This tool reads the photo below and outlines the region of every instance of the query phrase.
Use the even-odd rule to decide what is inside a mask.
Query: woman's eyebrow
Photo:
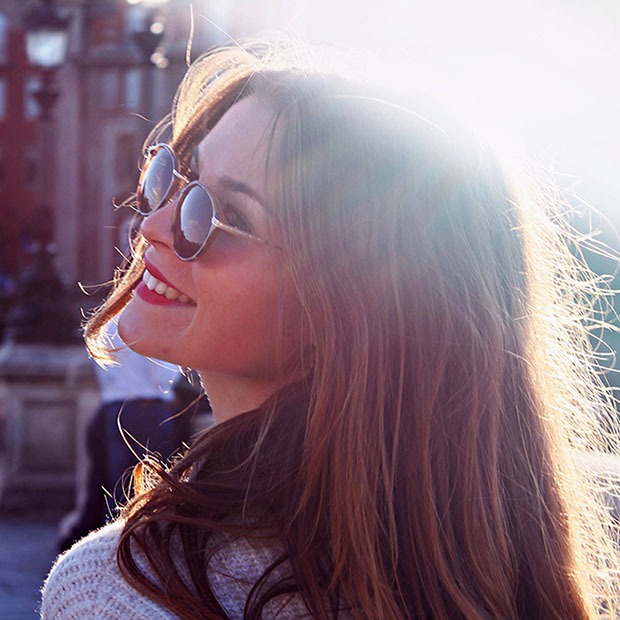
[[[264,201],[258,192],[251,187],[244,183],[227,175],[218,178],[218,182],[226,189],[230,191],[242,193],[246,195],[258,203],[261,207],[265,208]]]

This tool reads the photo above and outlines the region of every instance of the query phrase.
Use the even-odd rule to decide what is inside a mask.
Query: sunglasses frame
[[[236,236],[247,239],[269,246],[273,245],[271,242],[239,229],[223,221],[220,207],[217,200],[204,184],[197,180],[192,181],[179,171],[179,160],[172,147],[165,143],[159,143],[148,148],[145,155],[146,159],[141,171],[136,194],[136,211],[146,218],[174,199],[178,195],[175,207],[174,218],[175,228],[178,221],[183,203],[193,188],[197,187],[203,190],[213,205],[209,231],[197,251],[189,257],[181,256],[175,246],[175,239],[173,239],[173,247],[176,257],[185,262],[196,260],[214,239],[219,231],[223,231]],[[166,151],[172,161],[172,174],[169,184],[157,206],[145,213],[139,207],[146,175],[155,156],[160,150]]]

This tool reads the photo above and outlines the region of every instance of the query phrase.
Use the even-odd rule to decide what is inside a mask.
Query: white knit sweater
[[[127,583],[121,575],[116,562],[115,555],[122,522],[115,522],[86,537],[57,559],[43,587],[41,616],[42,620],[83,620],[87,619],[110,620],[170,620],[178,617],[174,614],[139,593]],[[266,568],[277,556],[279,550],[266,545],[262,546],[246,540],[238,540],[228,544],[219,550],[210,562],[208,568],[208,578],[213,592],[231,620],[242,620],[244,606],[251,589]],[[263,613],[263,619],[276,618],[284,620],[311,617],[299,595],[291,596],[287,595],[271,600]],[[149,575],[144,558],[137,554],[137,562],[143,572]],[[345,613],[340,618],[348,617]]]

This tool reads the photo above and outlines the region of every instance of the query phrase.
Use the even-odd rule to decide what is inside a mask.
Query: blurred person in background
[[[101,403],[88,424],[85,437],[88,462],[88,470],[82,486],[78,491],[77,510],[68,515],[61,524],[58,545],[60,551],[64,551],[89,532],[102,526],[113,517],[116,507],[124,504],[131,492],[124,475],[131,471],[135,465],[149,453],[165,460],[180,449],[182,441],[188,439],[181,418],[173,416],[176,412],[174,385],[181,375],[178,366],[147,358],[132,351],[119,338],[115,325],[111,322],[108,327],[108,345],[115,350],[115,363],[105,368],[95,363],[95,372],[100,391]]]
[[[136,469],[136,495],[119,520],[84,539],[56,561],[43,590],[42,618],[220,619],[303,618],[579,620],[618,617],[616,556],[610,519],[598,493],[599,482],[581,463],[581,456],[608,446],[594,414],[607,406],[588,345],[589,295],[598,295],[596,280],[567,247],[570,234],[557,201],[514,181],[488,148],[420,101],[403,100],[343,73],[309,64],[315,50],[258,45],[213,51],[193,64],[179,88],[173,111],[149,140],[134,206],[145,216],[131,267],[85,328],[90,354],[104,360],[112,355],[104,336],[107,323],[118,319],[120,336],[135,352],[198,370],[216,420],[170,468],[147,461]]]

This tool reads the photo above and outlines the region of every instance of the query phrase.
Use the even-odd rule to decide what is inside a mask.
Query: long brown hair
[[[595,489],[596,480],[579,464],[578,455],[601,446],[598,421],[608,405],[594,372],[587,329],[592,277],[566,245],[556,201],[513,187],[489,150],[449,124],[383,101],[341,77],[291,64],[286,54],[238,48],[214,52],[194,63],[180,87],[171,118],[172,146],[185,157],[234,102],[246,95],[265,99],[274,109],[274,131],[268,164],[272,181],[269,203],[284,232],[283,262],[293,275],[302,312],[297,358],[282,363],[283,371],[298,379],[259,408],[209,429],[170,470],[154,468],[155,482],[131,503],[117,556],[124,575],[134,586],[185,618],[226,618],[209,584],[206,567],[213,550],[208,541],[216,534],[277,539],[283,550],[247,600],[246,618],[259,618],[270,598],[298,591],[315,617],[330,618],[346,607],[358,618],[581,619],[615,615],[615,557],[606,515]],[[91,353],[104,355],[98,337],[102,326],[125,305],[143,268],[139,246],[131,268],[85,330]],[[157,580],[148,579],[134,559],[141,548]],[[183,549],[184,567],[179,569],[178,550]],[[269,581],[284,566],[285,576]]]

